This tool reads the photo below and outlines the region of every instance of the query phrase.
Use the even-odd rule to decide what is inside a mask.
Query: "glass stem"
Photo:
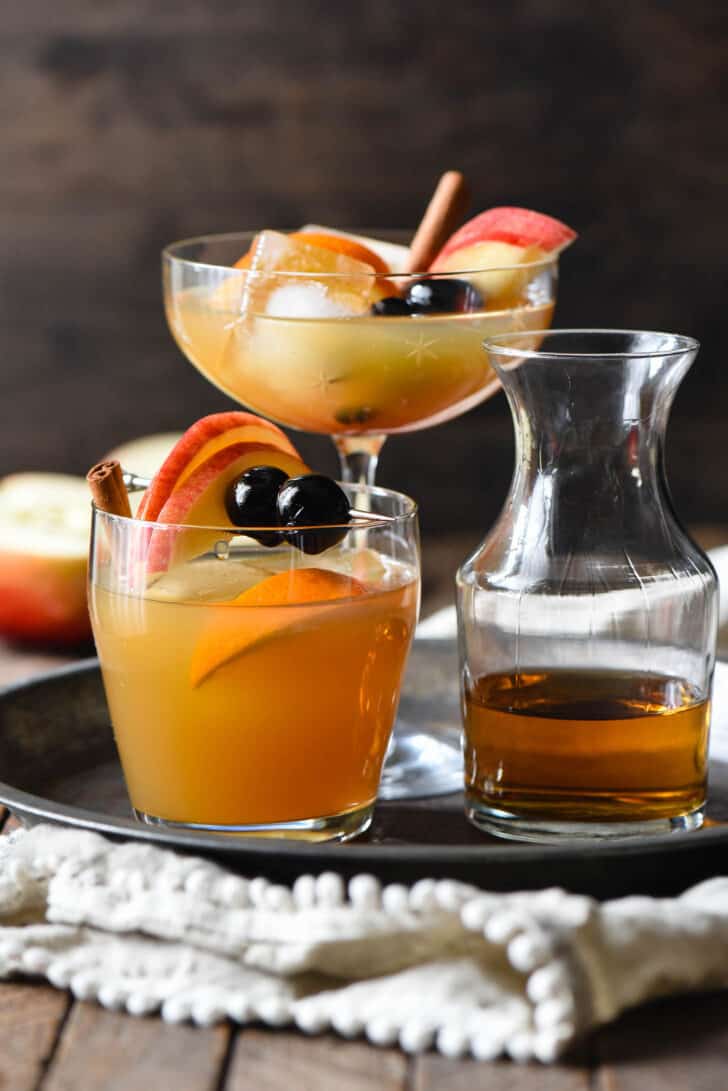
[[[354,436],[332,436],[332,438],[339,455],[341,471],[341,477],[344,482],[366,485],[374,485],[380,452],[386,439],[386,435],[372,435]]]

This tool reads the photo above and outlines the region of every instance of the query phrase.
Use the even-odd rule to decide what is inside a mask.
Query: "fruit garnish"
[[[303,231],[290,233],[289,238],[300,240],[308,245],[320,247],[339,253],[371,266],[378,275],[388,276],[391,271],[387,263],[375,252],[361,242],[348,236],[331,233],[323,231]]]
[[[344,425],[359,424],[365,424],[376,416],[376,412],[373,408],[366,406],[358,406],[350,408],[343,408],[337,411],[334,415],[336,421]]]
[[[317,224],[307,224],[301,230],[301,234],[324,234],[347,239],[360,244],[371,252],[375,253],[386,266],[391,274],[406,273],[410,251],[408,246],[373,237],[365,236]]]
[[[316,603],[324,604],[344,599],[358,597],[366,593],[366,587],[357,579],[328,569],[300,568],[278,573],[262,580],[216,611],[214,619],[203,633],[193,653],[190,665],[190,680],[193,687],[198,686],[220,668],[268,638],[296,632],[306,624],[317,624],[321,615],[310,607]]]
[[[515,207],[496,207],[484,211],[467,222],[450,237],[430,266],[432,270],[442,269],[442,264],[450,255],[488,241],[499,241],[524,249],[536,247],[543,253],[558,253],[577,238],[577,233],[557,219],[532,210]],[[466,265],[461,265],[462,269],[477,268]]]
[[[241,304],[241,314],[270,314],[280,317],[342,317],[364,313],[376,291],[375,270],[371,265],[330,249],[305,242],[303,233],[299,238],[266,229],[257,236],[250,256],[249,273],[245,280]]]
[[[373,315],[402,317],[426,314],[455,314],[472,312],[480,310],[484,307],[483,295],[475,285],[466,280],[442,277],[419,278],[410,284],[404,297],[396,296],[384,298],[373,303],[370,309]]]
[[[336,253],[344,254],[358,261],[370,265],[377,274],[387,276],[392,272],[386,261],[374,250],[369,248],[364,241],[350,235],[323,228],[306,227],[300,231],[289,233],[287,237],[294,240],[301,240],[309,245],[326,249]],[[233,268],[250,269],[253,254],[259,237],[255,236],[254,240],[246,253],[234,263]]]
[[[406,299],[399,296],[388,296],[374,302],[371,307],[371,313],[375,315],[386,316],[411,316],[414,312]]]
[[[72,645],[88,639],[91,633],[86,600],[86,578],[90,522],[90,500],[87,485],[83,478],[53,473],[18,473],[0,480],[0,634],[14,639],[52,644]]]
[[[225,500],[226,511],[231,522],[237,527],[278,526],[277,500],[279,490],[288,478],[287,474],[281,469],[271,466],[255,466],[243,473],[228,485]],[[283,542],[283,535],[275,530],[270,532],[251,533],[248,535],[266,546],[273,546]]]
[[[347,534],[349,519],[349,500],[345,493],[332,479],[320,474],[307,474],[302,476],[292,477],[283,485],[278,494],[277,505],[279,523],[282,528],[293,528],[283,533],[286,540],[307,554],[318,554],[342,541]],[[295,530],[296,527],[322,526],[321,530]],[[329,524],[344,524],[335,527]]]
[[[226,508],[226,493],[231,483],[249,469],[262,465],[279,467],[288,477],[308,473],[308,468],[300,459],[271,445],[244,443],[230,445],[218,451],[199,466],[179,488],[173,491],[159,513],[156,522],[159,527],[152,532],[147,558],[147,570],[151,573],[165,570],[173,560],[177,563],[203,553],[219,541],[234,535],[235,531],[229,519]],[[164,529],[169,524],[205,527],[197,534],[190,530],[171,532]],[[230,527],[230,535],[225,534],[225,527]]]
[[[476,287],[467,281],[453,278],[435,277],[420,279],[411,284],[407,293],[407,303],[415,313],[462,313],[480,310],[484,302],[483,297]]]
[[[236,443],[244,442],[271,445],[298,458],[298,453],[286,435],[274,424],[256,415],[241,411],[233,411],[205,416],[194,423],[180,438],[162,464],[144,495],[137,516],[154,522],[173,492],[184,484],[196,469],[217,452]]]
[[[306,567],[292,569],[269,576],[244,592],[234,600],[236,605],[259,606],[273,605],[275,606],[322,602],[359,596],[365,593],[366,589],[360,581],[349,575],[326,568]]]
[[[461,274],[482,293],[488,310],[514,305],[525,299],[525,291],[534,272],[519,267],[556,255],[577,237],[573,230],[556,219],[527,209],[503,207],[487,210],[470,220],[450,237],[431,265],[431,272],[449,272]]]

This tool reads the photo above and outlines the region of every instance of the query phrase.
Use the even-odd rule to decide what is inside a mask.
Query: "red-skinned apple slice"
[[[90,500],[85,479],[54,473],[18,473],[0,480],[0,633],[13,639],[56,645],[73,645],[90,638],[91,632],[86,599],[86,579],[90,518]]]
[[[298,453],[286,435],[274,424],[253,414],[239,411],[208,415],[195,422],[181,437],[161,466],[143,497],[136,517],[150,521],[155,521],[174,491],[182,487],[197,469],[219,451],[237,443],[254,443],[272,446],[298,459]]]
[[[499,207],[486,210],[467,222],[452,235],[437,256],[431,266],[432,271],[437,271],[439,266],[451,255],[489,241],[503,242],[522,249],[537,248],[544,254],[558,253],[577,238],[577,234],[569,226],[554,218],[531,210],[514,207]],[[460,269],[478,268],[461,262]]]
[[[309,469],[298,456],[268,444],[239,442],[220,449],[194,470],[183,484],[172,492],[156,519],[159,528],[152,531],[147,557],[147,571],[151,574],[166,570],[172,561],[177,563],[203,553],[218,541],[225,538],[225,531],[213,529],[230,527],[229,538],[236,534],[225,509],[225,496],[228,485],[246,470],[256,466],[276,466],[291,476],[309,473]],[[165,524],[179,524],[200,527],[199,533],[187,530],[182,532],[164,529]]]
[[[558,220],[531,210],[512,207],[500,207],[487,210],[470,220],[451,236],[431,265],[431,272],[458,274],[463,272],[483,293],[489,308],[514,305],[528,280],[528,272],[517,267],[550,257],[554,257],[577,237],[576,232]]]

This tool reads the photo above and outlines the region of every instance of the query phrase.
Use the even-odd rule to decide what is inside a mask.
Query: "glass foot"
[[[342,842],[347,841],[365,832],[371,824],[374,806],[371,802],[365,806],[337,814],[317,818],[275,823],[222,825],[172,821],[140,811],[134,807],[133,812],[136,819],[143,823],[162,828],[250,837],[282,838],[312,842],[337,841]]]
[[[440,795],[461,791],[463,787],[463,765],[459,729],[439,731],[437,736],[423,732],[421,728],[404,720],[398,719],[395,726],[392,742],[385,761],[378,794],[379,800],[395,800]]]
[[[465,813],[469,821],[483,832],[503,839],[548,844],[562,843],[568,840],[595,841],[641,837],[696,830],[702,826],[705,810],[701,807],[689,813],[671,818],[625,821],[598,821],[560,820],[543,817],[520,815],[485,806],[481,801],[466,794]]]

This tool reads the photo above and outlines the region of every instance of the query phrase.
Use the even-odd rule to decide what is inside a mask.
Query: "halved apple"
[[[270,637],[299,631],[301,627],[311,622],[320,623],[321,613],[312,611],[312,605],[361,596],[367,591],[363,583],[350,576],[317,567],[306,567],[277,573],[260,581],[230,602],[219,607],[196,647],[190,665],[190,680],[193,687],[198,686],[221,667]],[[283,606],[283,610],[263,609]]]
[[[126,441],[115,447],[105,455],[103,459],[115,459],[119,461],[123,469],[143,478],[153,478],[182,437],[180,432],[145,435]]]
[[[136,516],[151,522],[155,520],[174,491],[182,487],[196,470],[220,450],[238,443],[265,444],[276,448],[298,459],[298,452],[283,431],[270,421],[253,414],[241,411],[230,411],[206,416],[195,422],[180,438],[162,464],[144,495]]]
[[[238,442],[218,450],[194,469],[179,488],[174,488],[155,520],[158,526],[152,531],[147,556],[147,570],[150,574],[166,570],[172,562],[177,563],[206,552],[218,541],[228,539],[240,532],[231,523],[225,507],[225,496],[228,486],[244,471],[255,466],[276,466],[291,476],[309,473],[309,469],[299,457],[270,444]],[[176,524],[201,528],[199,532],[174,529]]]
[[[12,639],[59,645],[74,645],[91,637],[86,594],[86,579],[90,521],[90,499],[85,479],[68,475],[51,473],[18,473],[0,480],[0,633]]]

